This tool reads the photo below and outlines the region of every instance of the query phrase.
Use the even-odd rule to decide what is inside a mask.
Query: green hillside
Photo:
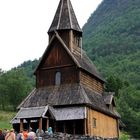
[[[0,129],[11,129],[12,128],[12,124],[11,126],[10,122],[13,118],[15,114],[14,112],[10,112],[0,111]]]
[[[136,137],[140,137],[140,126],[137,125],[140,124],[140,109],[139,105],[140,101],[140,0],[104,0],[97,9],[91,16],[86,23],[83,28],[84,33],[83,46],[89,56],[93,61],[101,73],[106,77],[107,81],[111,82],[115,87],[111,87],[107,85],[108,90],[117,91],[116,97],[119,112],[122,116],[122,120],[126,125],[125,131],[126,130],[131,134]]]

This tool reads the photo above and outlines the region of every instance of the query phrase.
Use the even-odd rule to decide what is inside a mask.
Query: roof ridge
[[[79,88],[84,92],[81,92],[84,97],[86,103],[90,103],[91,105],[91,102],[86,93],[82,85],[80,84],[79,83]]]
[[[70,9],[70,2],[71,1],[67,0],[68,6],[68,10],[69,14],[70,24],[71,28],[73,28],[71,16]]]
[[[61,17],[62,14],[63,2],[61,2],[61,6],[59,14],[58,23],[57,25],[57,29],[59,29]],[[63,1],[64,0],[62,0],[62,1]]]

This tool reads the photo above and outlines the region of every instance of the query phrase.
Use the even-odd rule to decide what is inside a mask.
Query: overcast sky
[[[53,19],[56,10],[59,2],[59,0],[0,0],[0,68],[3,70],[8,70],[19,65],[25,61],[30,60],[41,57],[46,48],[48,44],[48,37],[47,32]],[[77,17],[79,23],[81,27],[84,25],[91,14],[98,6],[101,2],[103,0],[71,0],[73,7]]]

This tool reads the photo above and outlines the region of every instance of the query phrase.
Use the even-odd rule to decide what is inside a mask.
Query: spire
[[[71,3],[70,0],[60,0],[60,2],[58,6],[57,10],[52,23],[49,29],[48,33],[51,32],[58,30],[62,30],[69,29],[75,30],[79,32],[82,32],[82,30],[81,30],[76,17]]]

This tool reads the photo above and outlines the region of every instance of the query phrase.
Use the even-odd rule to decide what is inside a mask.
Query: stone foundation
[[[96,137],[92,136],[94,137],[89,136],[77,135],[73,136],[75,135],[73,135],[61,133],[53,133],[55,134],[51,135],[46,134],[42,135],[42,138],[45,140],[118,140],[118,138],[107,138],[105,139],[106,138]]]

